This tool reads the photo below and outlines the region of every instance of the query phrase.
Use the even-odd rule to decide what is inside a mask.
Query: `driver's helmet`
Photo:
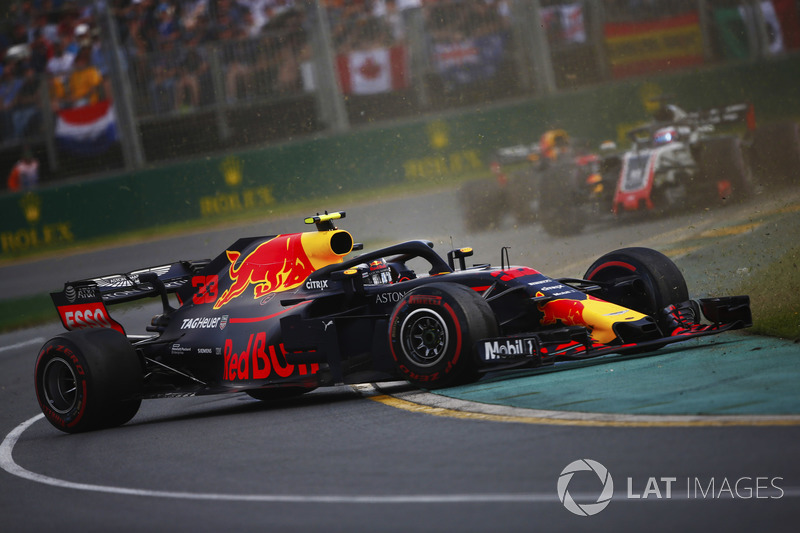
[[[362,275],[364,284],[371,284],[375,285],[380,284],[387,284],[392,282],[392,277],[391,270],[387,263],[383,258],[379,258],[368,263],[362,269]]]
[[[678,132],[675,128],[671,127],[667,127],[665,128],[661,128],[656,131],[653,138],[655,145],[661,145],[668,144],[672,142],[677,141],[679,136]]]
[[[556,160],[560,154],[567,150],[569,143],[569,137],[565,130],[558,129],[556,130],[550,130],[544,133],[540,139],[540,153],[545,157],[552,160]]]

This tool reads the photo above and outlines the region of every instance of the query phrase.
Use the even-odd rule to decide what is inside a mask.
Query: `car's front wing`
[[[662,311],[667,316],[671,331],[659,338],[624,344],[604,344],[593,341],[588,330],[580,325],[497,338],[483,339],[477,343],[478,357],[484,371],[524,366],[535,367],[551,364],[561,361],[580,360],[611,354],[621,354],[654,350],[669,344],[751,326],[752,318],[747,295],[730,297],[703,299],[670,306]],[[701,311],[707,322],[701,323]]]

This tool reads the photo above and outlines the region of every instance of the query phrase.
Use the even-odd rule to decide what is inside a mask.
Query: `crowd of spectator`
[[[144,112],[158,113],[185,107],[196,107],[213,100],[209,68],[211,45],[217,46],[224,71],[226,97],[230,102],[245,93],[293,90],[299,85],[299,61],[307,44],[303,27],[303,11],[295,6],[294,0],[110,0],[108,4],[116,21],[123,61],[136,88],[142,87],[148,100]],[[110,77],[103,50],[94,2],[70,0],[19,0],[11,3],[7,14],[0,24],[0,132],[3,142],[22,139],[38,130],[41,120],[42,99],[48,94],[53,110],[95,102],[108,94]]]
[[[137,99],[137,111],[143,114],[157,114],[201,106],[224,100],[229,103],[268,95],[292,94],[314,85],[303,65],[312,57],[305,27],[305,3],[298,0],[106,0],[115,20],[122,56]],[[104,56],[94,2],[74,0],[17,0],[11,2],[8,15],[0,25],[0,112],[3,139],[21,139],[35,131],[41,122],[39,99],[49,94],[53,110],[94,101],[107,94],[109,82],[108,62]],[[338,53],[401,42],[405,38],[401,10],[421,5],[421,0],[324,0]],[[221,74],[224,96],[215,94],[212,64],[216,64]],[[37,83],[30,82],[30,68]]]
[[[12,3],[0,29],[0,131],[3,141],[24,139],[38,131],[41,123],[41,113],[45,95],[51,95],[53,108],[79,104],[77,83],[82,83],[81,90],[85,92],[88,80],[85,75],[75,75],[76,70],[84,70],[92,63],[103,63],[99,57],[99,40],[93,39],[94,21],[92,11],[67,0],[41,0]],[[42,84],[49,79],[54,85],[46,87]]]
[[[156,115],[195,108],[222,101],[230,103],[258,97],[297,93],[314,87],[309,67],[311,52],[306,27],[305,3],[298,0],[106,0],[115,20],[122,56],[135,96],[139,115]],[[48,95],[53,110],[93,103],[109,94],[110,78],[94,2],[71,0],[18,0],[11,3],[9,13],[0,27],[0,126],[3,140],[23,139],[41,127],[41,104]],[[463,3],[459,0],[323,0],[337,54],[404,43],[405,31],[402,10],[428,2],[440,6],[450,19],[436,26],[436,34],[459,32],[453,29],[478,18],[484,27],[487,21],[496,20],[494,4],[500,5],[508,0]],[[214,64],[225,95],[215,93]],[[487,17],[461,6],[474,4]]]
[[[224,81],[225,101],[232,102],[256,96],[295,89],[300,79],[298,59],[307,43],[303,25],[304,11],[292,0],[131,0],[124,5],[118,5],[116,11],[121,43],[126,53],[134,85],[140,89],[140,108],[155,113],[198,107],[215,101],[211,66],[214,59],[221,70]]]
[[[260,98],[298,94],[313,88],[310,39],[307,30],[307,2],[300,0],[103,0],[114,20],[124,68],[134,93],[137,116],[163,115],[219,103],[233,103]],[[85,0],[11,0],[6,17],[0,20],[0,140],[20,143],[41,129],[43,105],[48,101],[54,110],[92,103],[109,95],[110,67],[104,52],[108,36],[102,34],[95,6],[101,3]],[[454,58],[476,53],[458,42],[509,33],[511,0],[322,0],[330,25],[336,54],[405,43],[406,34],[404,10],[423,5],[424,22],[433,56],[431,63],[442,72],[437,56]],[[640,18],[692,7],[697,0],[603,0],[605,13],[613,19]],[[504,42],[496,40],[477,43],[484,53],[503,54]],[[562,4],[567,0],[539,0],[543,9]],[[713,0],[714,5],[737,0]],[[484,64],[498,62],[491,56]]]

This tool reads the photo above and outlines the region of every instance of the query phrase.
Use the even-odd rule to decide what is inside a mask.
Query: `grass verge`
[[[0,332],[6,332],[18,329],[35,326],[51,320],[57,320],[58,314],[48,293],[33,296],[14,299],[4,300],[0,302]]]
[[[789,250],[777,260],[742,283],[739,294],[750,294],[754,324],[749,333],[785,338],[797,341],[800,340],[800,245]]]

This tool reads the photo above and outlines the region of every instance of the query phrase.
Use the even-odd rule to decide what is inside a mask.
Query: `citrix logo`
[[[612,476],[602,464],[596,461],[589,459],[581,459],[572,462],[563,469],[559,477],[557,484],[557,491],[559,499],[568,511],[580,516],[591,516],[599,513],[610,503],[614,489]],[[603,486],[600,494],[594,503],[578,504],[573,498],[568,490],[568,486],[575,473],[582,471],[591,471],[596,474]]]

